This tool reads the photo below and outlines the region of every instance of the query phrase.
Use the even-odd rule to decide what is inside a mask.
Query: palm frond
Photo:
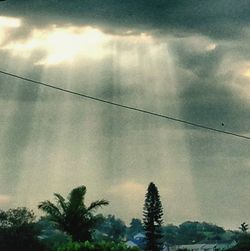
[[[72,190],[70,194],[69,195],[69,208],[72,210],[76,210],[80,205],[80,207],[84,207],[84,199],[86,192],[87,191],[85,186],[81,186]]]
[[[67,210],[67,203],[65,201],[64,197],[57,193],[54,193],[55,198],[56,197],[58,205],[61,207],[64,212],[64,214]]]
[[[98,200],[91,203],[89,207],[86,209],[89,211],[98,209],[100,207],[108,205],[110,203],[106,200],[105,200],[101,199],[103,200]]]
[[[38,208],[45,212],[49,217],[56,220],[60,220],[62,217],[62,215],[58,207],[49,201],[43,201],[45,202],[41,202],[38,206]]]

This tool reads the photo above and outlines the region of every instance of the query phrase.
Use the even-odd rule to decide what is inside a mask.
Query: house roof
[[[134,239],[141,238],[145,238],[145,235],[141,233],[139,233],[135,235],[134,238]]]
[[[126,244],[128,247],[138,247],[138,245],[132,241],[127,241]]]
[[[180,249],[186,249],[193,250],[206,249],[210,249],[210,250],[215,248],[219,246],[226,245],[228,245],[230,242],[223,242],[217,243],[213,242],[215,243],[200,243],[194,244],[180,245],[176,246]],[[231,242],[232,244],[233,242],[233,241]]]
[[[198,243],[199,244],[230,244],[235,242],[235,240],[205,240]]]
[[[207,244],[188,244],[186,245],[178,245],[178,248],[183,249],[187,248],[188,249],[199,249],[205,246]]]

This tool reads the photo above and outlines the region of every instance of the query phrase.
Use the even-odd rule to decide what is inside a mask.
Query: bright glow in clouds
[[[210,43],[206,48],[207,51],[211,51],[216,49],[217,45],[214,43]]]
[[[232,69],[235,69],[236,74],[247,78],[250,78],[250,62],[248,61],[244,61],[240,62],[237,62],[232,65]]]
[[[21,26],[21,20],[17,18],[8,17],[4,16],[0,16],[0,46],[8,36],[10,29],[12,29],[17,28]]]
[[[31,37],[24,41],[15,41],[8,44],[3,49],[7,50],[11,50],[13,54],[26,57],[30,55],[35,50],[41,50],[46,52],[46,56],[36,63],[42,65],[53,65],[61,63],[70,62],[77,56],[82,56],[96,59],[101,58],[106,54],[105,45],[110,39],[108,35],[106,35],[99,30],[94,28],[88,27],[73,27],[59,28],[55,25],[47,29],[39,30],[37,29],[33,31]]]
[[[21,26],[21,20],[17,18],[8,17],[2,16],[0,16],[0,28],[17,28]]]
[[[60,27],[53,25],[45,29],[35,29],[26,40],[19,40],[11,41],[0,48],[1,49],[10,51],[14,56],[18,56],[26,58],[30,57],[34,52],[42,52],[45,54],[34,64],[41,65],[55,65],[63,63],[72,63],[73,60],[79,57],[84,57],[90,59],[100,59],[112,52],[112,42],[117,41],[125,41],[130,44],[145,43],[151,43],[152,39],[149,35],[142,33],[137,35],[119,36],[115,36],[103,33],[98,29],[91,27],[78,27],[74,26],[64,27]]]
[[[243,74],[242,72],[243,76],[250,78],[250,67],[245,69],[244,68]]]
[[[250,76],[250,65],[248,62],[245,67],[244,66],[242,72],[241,70],[241,75],[246,78],[247,78],[247,81],[245,81],[241,82],[242,93],[249,99],[250,95],[250,86],[249,82]]]

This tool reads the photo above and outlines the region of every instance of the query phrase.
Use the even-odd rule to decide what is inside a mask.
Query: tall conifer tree
[[[157,188],[153,182],[151,182],[148,187],[147,192],[145,197],[145,201],[143,211],[143,219],[144,227],[146,238],[146,250],[149,251],[159,251],[163,249],[163,235],[161,225],[162,227],[163,221],[163,210],[161,202],[159,193]]]

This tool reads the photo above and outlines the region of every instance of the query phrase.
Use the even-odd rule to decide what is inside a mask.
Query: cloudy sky
[[[55,0],[7,0],[0,3],[0,70],[5,71],[107,100],[139,108],[250,137],[250,6],[248,0],[188,0],[77,0],[73,1]],[[236,228],[244,221],[250,223],[250,140],[214,132],[80,98],[0,74],[0,208],[27,206],[35,209],[40,200],[51,199],[54,191],[65,195],[74,187],[83,184],[88,188],[87,201],[102,198],[110,200],[110,206],[102,212],[114,214],[127,222],[133,217],[141,217],[145,193],[148,184],[152,181],[158,186],[165,212],[165,223],[177,224],[187,220],[207,221],[229,228]]]

